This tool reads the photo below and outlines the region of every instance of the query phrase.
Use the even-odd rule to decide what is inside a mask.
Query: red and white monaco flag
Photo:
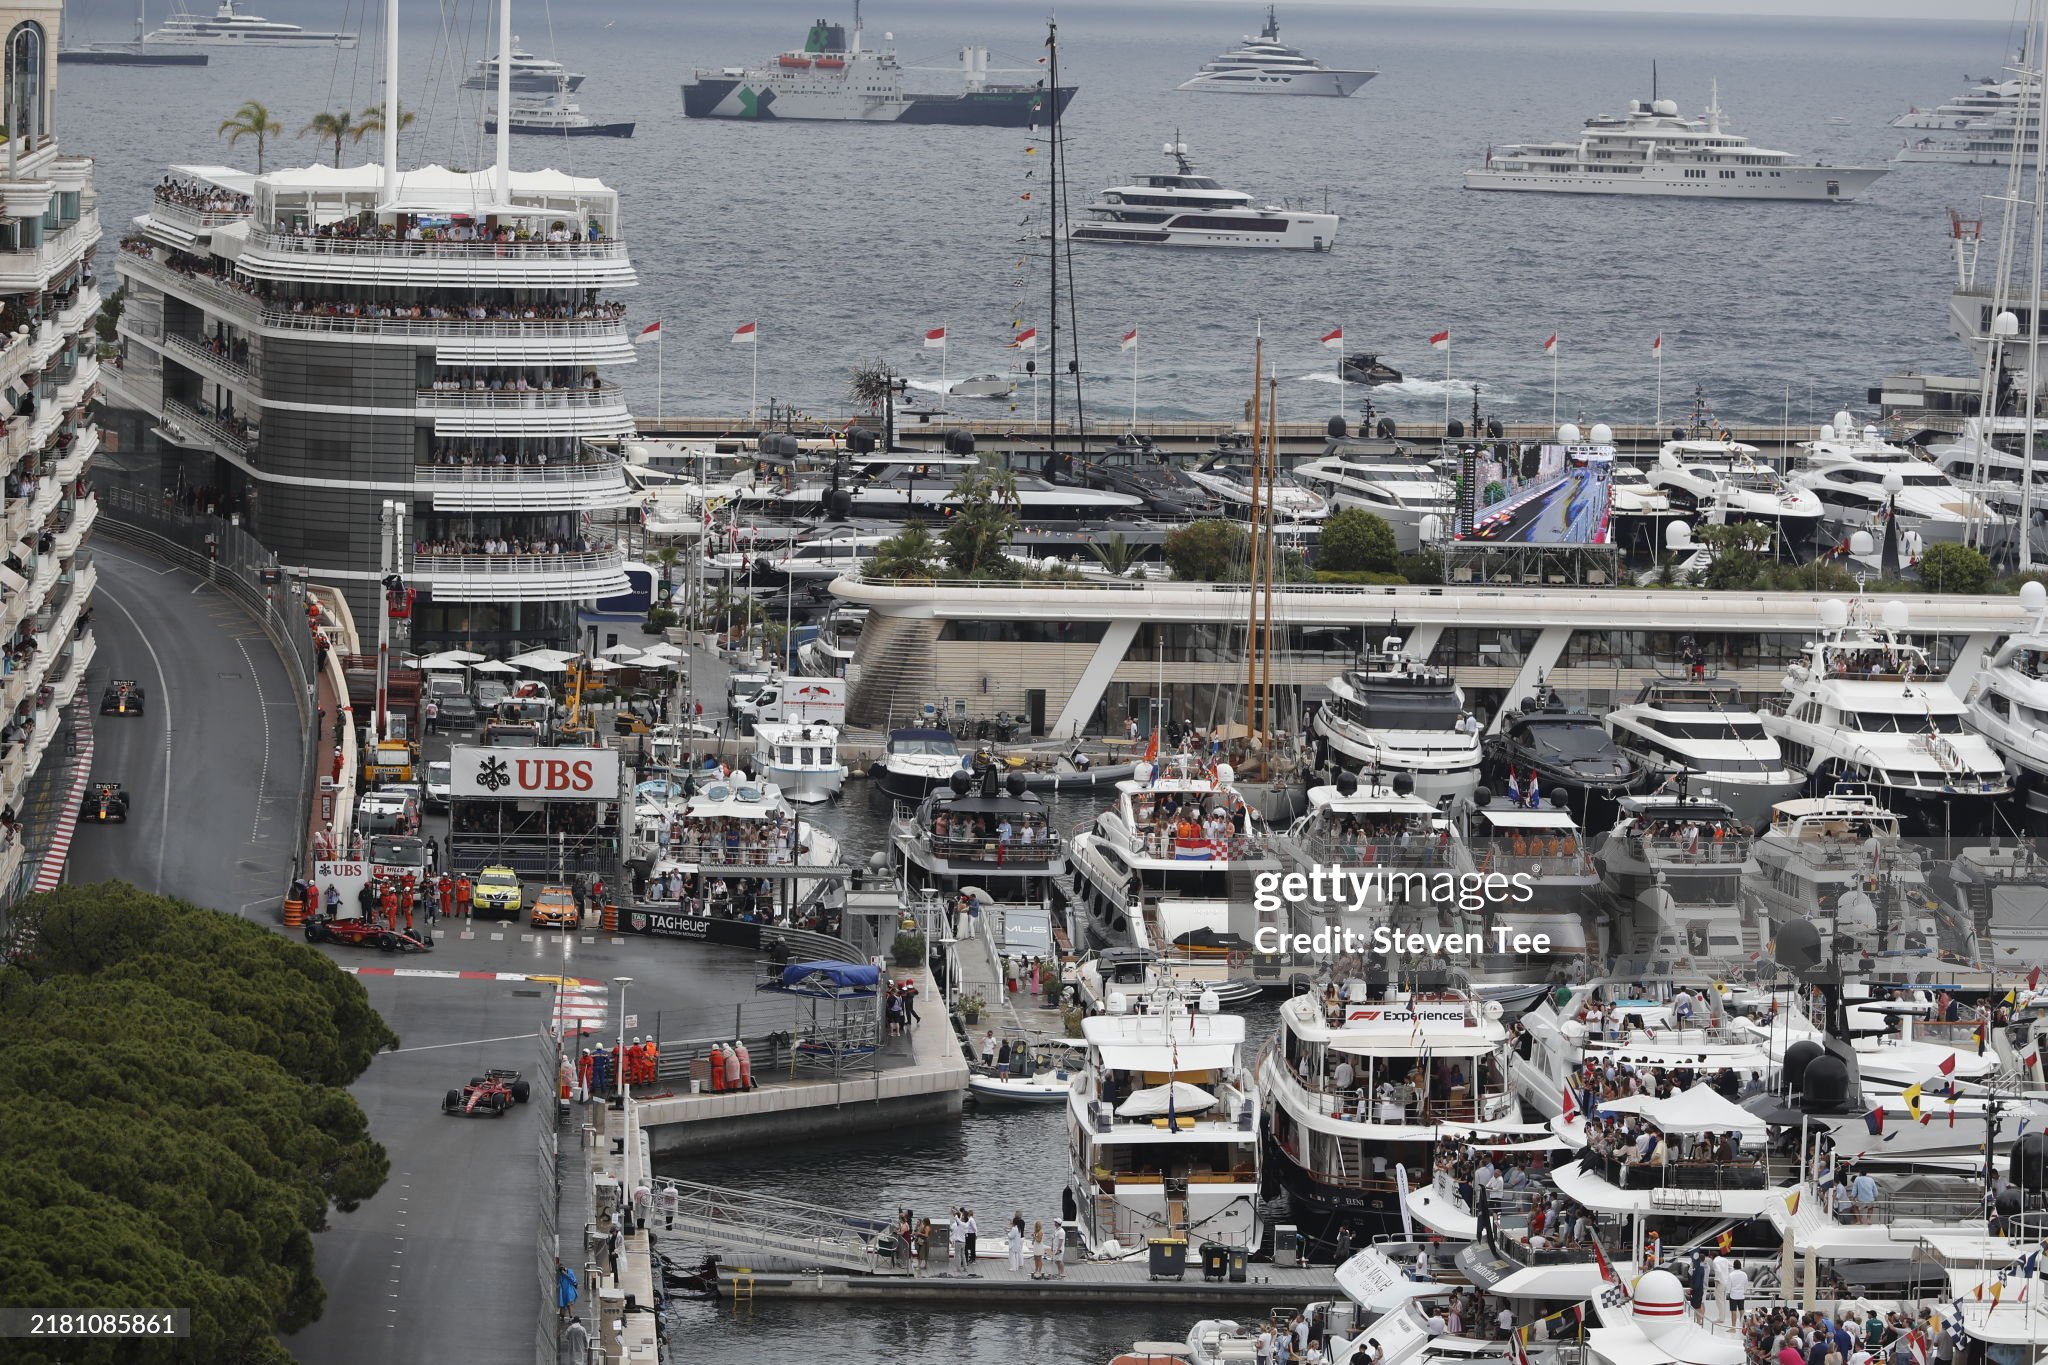
[[[1543,344],[1543,351],[1547,354],[1554,353],[1556,348],[1558,339],[1557,334],[1553,333]]]
[[[1431,335],[1430,343],[1433,348],[1441,350],[1448,349],[1450,342],[1450,332],[1446,330]]]
[[[1322,336],[1319,343],[1326,348],[1335,349],[1341,347],[1343,339],[1343,332],[1341,326]]]
[[[758,334],[757,323],[753,322],[747,322],[736,327],[731,336],[730,341],[733,345],[756,344]]]
[[[944,326],[924,332],[923,342],[924,348],[945,348],[947,344],[947,330]]]
[[[661,323],[656,321],[643,328],[635,337],[636,344],[652,341],[658,342],[661,338]]]
[[[1134,327],[1122,335],[1119,345],[1120,350],[1127,351],[1133,349],[1138,343],[1138,329]]]
[[[1654,356],[1660,356],[1664,345],[1662,336],[1660,334],[1653,339],[1651,349]]]
[[[1015,349],[1037,350],[1037,333],[1035,328],[1027,328],[1017,333],[1010,346]]]

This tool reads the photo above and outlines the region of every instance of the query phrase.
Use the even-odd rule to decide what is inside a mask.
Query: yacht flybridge
[[[1729,806],[1740,822],[1757,827],[1767,822],[1774,803],[1799,793],[1804,776],[1790,768],[1755,707],[1745,699],[1738,684],[1701,676],[1682,678],[1662,677],[1645,683],[1632,703],[1610,710],[1602,720],[1617,747],[1664,774],[1684,773],[1701,795],[1710,795]]]
[[[1405,773],[1413,780],[1415,793],[1429,802],[1468,797],[1477,789],[1482,755],[1478,724],[1465,707],[1463,694],[1447,672],[1403,655],[1399,638],[1388,638],[1382,652],[1369,657],[1328,684],[1332,698],[1319,709],[1311,727],[1318,744],[1339,767],[1388,777]]]
[[[582,73],[567,71],[559,61],[540,57],[519,47],[519,38],[515,35],[512,41],[510,91],[516,95],[554,95],[576,91],[586,78]],[[462,82],[463,89],[495,92],[499,83],[499,59],[495,54],[477,60],[472,71]]]
[[[1344,98],[1353,94],[1378,74],[1376,70],[1333,70],[1280,41],[1275,6],[1267,6],[1265,23],[1258,36],[1246,35],[1239,46],[1204,64],[1199,73],[1176,88],[1186,91],[1272,95],[1318,96]]]
[[[1968,724],[2014,763],[2025,798],[2026,834],[2048,833],[2048,588],[2032,582],[2021,585],[2020,603],[2031,619],[2028,629],[2008,638],[1992,655],[1973,682],[1968,694]]]
[[[246,46],[327,46],[350,50],[357,46],[357,34],[350,32],[324,32],[308,30],[300,26],[235,12],[239,0],[222,0],[212,17],[181,11],[166,15],[162,27],[145,35],[142,41],[150,43]]]
[[[1650,195],[1706,199],[1845,201],[1855,198],[1889,171],[1886,167],[1840,167],[1798,164],[1789,152],[1756,148],[1744,137],[1725,131],[1716,96],[1701,119],[1685,118],[1674,100],[1631,101],[1626,115],[1591,117],[1576,141],[1511,145],[1488,155],[1484,166],[1465,171],[1467,189],[1561,193]]]
[[[1948,473],[1912,451],[1883,440],[1875,426],[1865,426],[1859,434],[1850,413],[1838,412],[1833,423],[1823,426],[1818,439],[1800,444],[1804,453],[1802,468],[1791,477],[1794,485],[1816,494],[1829,514],[1849,524],[1879,524],[1888,511],[1902,528],[1916,532],[1924,543],[1961,542],[1977,538],[2003,518],[1984,501],[1958,487]]]
[[[1216,179],[1198,173],[1182,142],[1165,143],[1164,152],[1175,161],[1172,173],[1143,175],[1135,182],[1106,188],[1083,208],[1089,218],[1066,225],[1061,231],[1070,241],[1130,245],[1330,251],[1335,243],[1339,215],[1256,204],[1251,194],[1222,187]]]
[[[2027,92],[2033,84],[2031,79],[1981,77],[1970,90],[1930,109],[1913,108],[1889,121],[1892,128],[1914,130],[1948,130],[1961,129],[1988,119],[2016,114],[2027,105]]]

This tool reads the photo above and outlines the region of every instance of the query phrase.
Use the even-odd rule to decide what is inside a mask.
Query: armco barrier
[[[94,529],[97,538],[130,545],[199,575],[242,604],[263,629],[290,678],[299,713],[302,739],[294,845],[293,876],[304,866],[303,833],[308,827],[313,794],[316,735],[313,720],[313,649],[304,611],[303,588],[251,534],[221,518],[187,512],[132,490],[115,487],[100,489],[101,512]]]

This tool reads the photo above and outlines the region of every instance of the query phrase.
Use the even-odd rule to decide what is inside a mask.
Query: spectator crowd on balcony
[[[605,463],[611,456],[572,438],[563,442],[494,442],[486,447],[436,446],[427,463],[437,467],[546,467],[550,465]]]
[[[158,201],[180,207],[196,213],[246,215],[253,207],[250,196],[229,191],[215,185],[180,179],[166,175],[155,189],[155,197]]]
[[[432,381],[431,392],[448,392],[503,394],[521,394],[603,389],[603,385],[595,369],[557,366],[511,369],[499,367],[471,369],[463,373],[438,376]]]
[[[524,537],[493,535],[477,537],[465,536],[416,541],[415,549],[416,556],[557,556],[575,554],[604,554],[611,549],[610,541],[581,535],[566,538]]]
[[[424,222],[417,215],[404,218],[402,226],[359,217],[312,225],[302,219],[275,218],[272,232],[281,236],[325,241],[381,243],[406,242],[497,246],[609,241],[596,219],[589,219],[580,230],[564,219],[550,218],[545,229],[526,222],[476,222],[460,218],[447,222]]]

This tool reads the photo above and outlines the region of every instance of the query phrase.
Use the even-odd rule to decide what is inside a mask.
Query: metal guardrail
[[[293,861],[295,874],[303,864],[302,838],[310,820],[318,736],[313,721],[313,647],[298,579],[283,571],[275,557],[248,532],[218,518],[186,513],[172,505],[169,494],[153,495],[129,488],[101,486],[98,496],[102,507],[94,529],[101,536],[164,558],[199,575],[244,605],[268,636],[293,686],[302,735]],[[272,586],[262,582],[265,572],[276,572],[279,582]],[[102,474],[103,481],[115,477],[110,469]]]
[[[570,408],[623,405],[623,389],[615,383],[602,383],[596,387],[582,386],[548,389],[476,390],[472,389],[422,388],[416,390],[416,404],[422,408],[449,408],[500,411],[508,409]]]
[[[165,416],[176,426],[189,426],[247,459],[258,435],[253,429],[245,434],[224,422],[178,400],[166,398],[163,404]]]
[[[249,233],[249,242],[255,249],[308,255],[389,258],[428,258],[468,262],[499,260],[542,262],[553,260],[626,260],[626,243],[619,239],[557,241],[469,242],[430,240],[325,237],[257,230]],[[540,218],[568,222],[571,217],[536,207],[530,211]],[[510,206],[510,212],[525,212],[520,206]]]
[[[473,555],[417,554],[414,559],[414,571],[422,576],[451,575],[457,576],[522,575],[603,571],[623,566],[623,551],[613,550],[599,553]]]
[[[195,209],[175,200],[157,194],[152,201],[151,213],[153,217],[163,218],[192,228],[209,229],[245,221],[251,216],[251,210],[203,210]]]
[[[894,1236],[888,1219],[690,1181],[661,1177],[656,1180],[655,1216],[668,1225],[670,1196],[675,1200],[674,1222],[691,1236],[713,1245],[785,1256],[809,1268],[836,1268],[859,1272],[888,1272],[894,1267],[877,1248],[877,1242]]]
[[[465,484],[483,486],[498,485],[605,483],[622,481],[623,460],[614,459],[551,463],[547,465],[514,464],[496,465],[458,465],[419,463],[415,465],[415,483],[420,484]]]
[[[536,1244],[540,1310],[538,1317],[535,1365],[558,1365],[560,1321],[556,1310],[556,1271],[560,1250],[557,1220],[560,1194],[559,1139],[559,1093],[560,1041],[551,1029],[540,1029],[537,1068],[531,1079],[531,1109],[537,1120],[537,1154],[540,1182]],[[594,1286],[583,1287],[594,1296]]]

